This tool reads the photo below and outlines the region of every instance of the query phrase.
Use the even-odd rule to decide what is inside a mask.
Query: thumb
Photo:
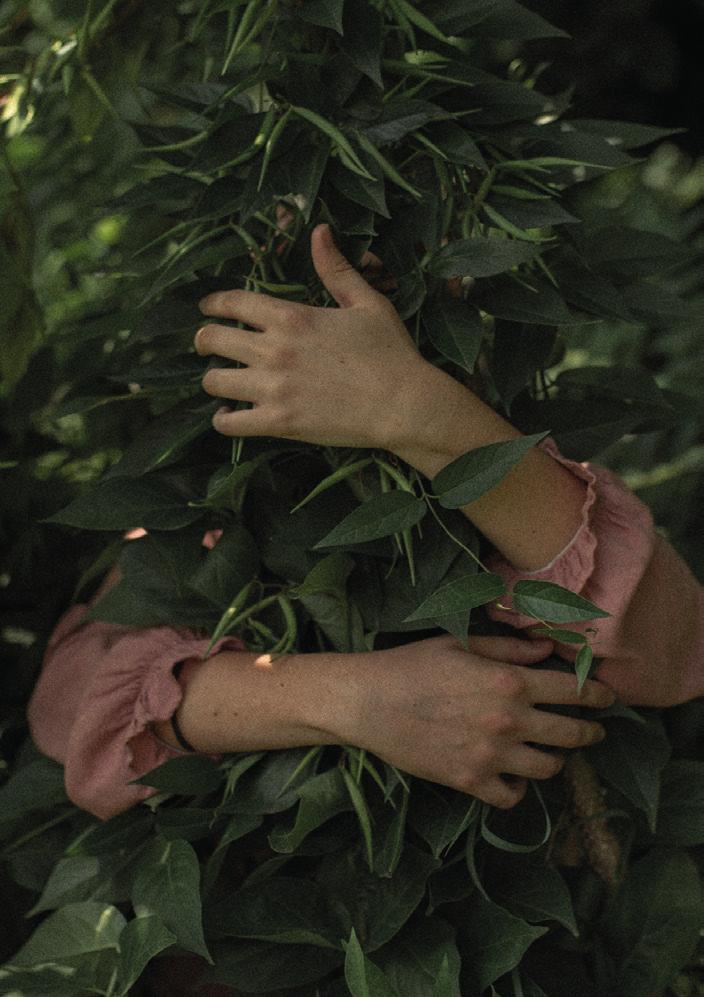
[[[311,255],[316,272],[325,287],[335,299],[340,307],[346,307],[370,301],[375,293],[368,283],[342,254],[335,245],[329,225],[325,223],[315,227],[311,235]]]

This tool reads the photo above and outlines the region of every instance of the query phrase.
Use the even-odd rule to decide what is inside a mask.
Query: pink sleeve
[[[509,592],[516,581],[530,579],[550,581],[580,594],[611,614],[609,618],[568,625],[573,630],[597,629],[591,640],[595,655],[603,659],[597,676],[612,686],[625,701],[639,705],[666,706],[704,694],[704,590],[672,547],[656,532],[649,508],[611,471],[601,466],[567,460],[550,437],[539,446],[586,483],[581,525],[567,547],[544,568],[529,572],[517,570],[496,551],[487,559],[487,566],[506,581]],[[521,628],[536,626],[536,621],[512,610],[504,611],[492,606],[490,616]],[[563,658],[574,660],[576,649],[565,644],[556,647]],[[510,595],[500,601],[510,608]]]
[[[184,628],[160,627],[140,629],[93,620],[79,627],[88,607],[76,604],[65,613],[54,630],[45,655],[42,671],[31,697],[27,713],[30,732],[39,750],[65,765],[66,793],[74,803],[104,820],[155,794],[153,787],[129,784],[132,780],[182,752],[157,738],[150,729],[151,723],[170,718],[182,700],[187,674],[206,651],[209,641]],[[243,650],[244,644],[233,636],[217,642],[213,651],[226,649]],[[187,658],[189,663],[177,680],[171,671],[176,663]]]

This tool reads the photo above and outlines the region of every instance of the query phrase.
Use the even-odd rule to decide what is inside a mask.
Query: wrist
[[[403,397],[397,406],[399,414],[387,449],[429,478],[433,477],[446,465],[471,449],[520,436],[517,430],[471,391],[450,375],[426,361],[422,361],[422,368],[414,370],[412,378],[402,385]]]
[[[352,652],[318,652],[298,656],[300,666],[301,686],[298,701],[298,723],[309,729],[316,738],[316,743],[327,744],[359,744],[358,739],[362,709],[362,691],[365,686],[365,661],[374,653]]]

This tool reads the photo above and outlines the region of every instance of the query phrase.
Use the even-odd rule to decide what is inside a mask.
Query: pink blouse
[[[27,708],[30,732],[39,750],[64,765],[66,789],[71,801],[105,820],[157,792],[152,788],[129,782],[181,752],[156,737],[150,724],[170,718],[180,703],[191,672],[197,666],[209,643],[185,628],[159,627],[141,629],[95,621],[77,627],[88,607],[76,604],[65,613],[51,636],[41,673]],[[636,705],[668,706],[704,694],[704,590],[670,545],[655,530],[649,509],[610,471],[600,466],[566,460],[550,438],[539,445],[587,484],[581,526],[568,546],[548,565],[535,572],[518,571],[495,551],[487,566],[505,579],[509,589],[515,581],[527,578],[548,580],[575,591],[610,613],[611,617],[569,627],[578,630],[593,625],[598,629],[592,641],[596,655],[604,659],[597,676],[615,688],[624,700]],[[490,615],[520,628],[535,626],[535,620],[491,606]],[[244,649],[238,638],[224,638],[213,649]],[[575,648],[558,644],[560,655],[573,661]],[[177,661],[188,660],[177,680],[171,672]]]

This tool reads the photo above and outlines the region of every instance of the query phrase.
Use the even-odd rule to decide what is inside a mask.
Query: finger
[[[545,745],[568,748],[579,748],[598,743],[605,738],[606,732],[602,725],[595,722],[566,717],[532,708],[521,727],[523,739]]]
[[[218,432],[227,437],[256,437],[273,435],[266,413],[261,407],[234,411],[225,406],[217,411],[213,417],[212,422],[213,428]]]
[[[200,328],[194,338],[194,344],[197,352],[203,356],[214,354],[232,360],[248,364],[255,360],[258,354],[256,350],[257,340],[253,338],[262,334],[256,331],[235,328],[211,323]]]
[[[321,224],[314,229],[311,236],[311,255],[316,272],[325,287],[335,299],[340,307],[349,307],[374,300],[376,294],[362,276],[342,254],[335,245],[329,225]]]
[[[473,795],[491,805],[501,809],[508,809],[516,805],[525,795],[527,788],[527,782],[523,779],[513,779],[507,781],[497,776],[484,781],[473,791]]]
[[[600,708],[606,708],[615,702],[615,694],[607,685],[594,680],[586,680],[580,694],[578,691],[576,675],[551,671],[526,670],[523,674],[526,679],[529,702],[534,703],[576,705]]]
[[[208,295],[199,302],[200,311],[207,316],[234,319],[261,329],[276,321],[283,309],[300,307],[295,303],[281,300],[269,295],[238,289],[216,292]]]
[[[232,400],[254,402],[261,398],[263,388],[261,375],[249,368],[238,369],[218,368],[212,368],[206,372],[202,380],[202,387],[209,394],[214,396]]]
[[[548,779],[553,777],[563,768],[565,760],[563,756],[540,751],[525,745],[519,745],[508,751],[502,764],[506,772],[528,778]]]
[[[516,637],[476,636],[470,637],[469,646],[471,651],[491,660],[518,664],[531,663],[542,660],[552,652],[554,645],[549,639],[529,640]]]

